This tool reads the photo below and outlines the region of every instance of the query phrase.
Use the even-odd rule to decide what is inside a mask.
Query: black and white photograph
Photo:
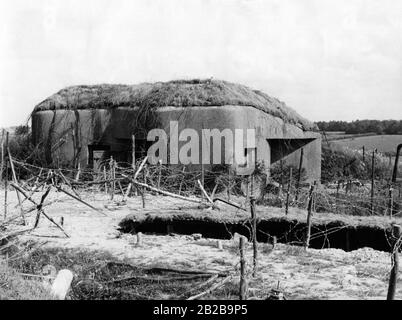
[[[402,300],[402,271],[399,265],[402,237],[402,0],[64,0],[0,0],[0,300],[44,300],[48,301],[131,300],[136,311],[146,304],[144,319],[250,318],[262,306],[259,312],[267,313],[270,305],[287,304],[292,300]]]

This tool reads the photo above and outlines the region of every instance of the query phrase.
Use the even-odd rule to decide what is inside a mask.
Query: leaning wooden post
[[[257,225],[256,221],[257,221],[255,206],[255,200],[254,196],[251,196],[250,201],[251,216],[252,222],[252,230],[253,250],[253,277],[256,277],[257,271],[258,256],[257,243]]]
[[[387,300],[394,300],[395,298],[396,285],[398,280],[399,264],[399,259],[398,254],[399,248],[401,244],[401,226],[399,225],[394,224],[392,227],[392,232],[394,240],[395,238],[392,250],[391,262],[392,268],[390,274],[388,290],[387,296]]]
[[[204,168],[204,164],[202,162],[201,164],[201,183],[203,188],[204,188],[205,176]],[[204,198],[204,194],[202,193],[201,192],[201,197]]]
[[[5,191],[4,210],[4,219],[6,219],[7,215],[7,205],[8,187],[8,159],[9,141],[9,132],[6,132],[6,144],[5,151],[6,149],[5,162]]]
[[[305,239],[305,243],[304,247],[306,250],[309,246],[310,239],[311,233],[311,223],[312,209],[313,197],[313,193],[315,185],[316,182],[315,181],[313,185],[311,185],[309,193],[309,198],[307,212],[307,227]]]
[[[372,153],[372,159],[371,176],[371,189],[370,206],[370,211],[373,216],[374,212],[374,181],[375,163],[375,150],[373,150]]]
[[[292,169],[290,166],[289,179],[287,191],[286,200],[285,214],[287,215],[288,214],[289,204],[289,200],[291,188],[292,176]]]
[[[295,198],[296,202],[298,200],[300,185],[302,169],[303,161],[304,150],[305,149],[301,148],[300,155],[300,160],[299,164],[298,175],[296,185],[296,193]]]
[[[246,270],[245,249],[245,240],[243,236],[240,236],[239,241],[240,261],[240,278],[239,299],[242,300],[247,300],[247,289]]]

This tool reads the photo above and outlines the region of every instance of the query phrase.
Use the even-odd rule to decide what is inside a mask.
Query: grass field
[[[371,150],[375,148],[380,152],[395,152],[397,145],[402,143],[402,135],[376,135],[374,136],[368,136],[346,139],[331,141],[332,143],[340,145],[344,147],[348,147],[354,149],[361,149],[364,145],[367,150]]]

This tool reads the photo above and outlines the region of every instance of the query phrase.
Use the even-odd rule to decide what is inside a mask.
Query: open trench
[[[123,220],[120,224],[120,228],[122,232],[133,233],[137,232],[159,234],[176,234],[189,235],[197,233],[201,234],[204,238],[227,239],[231,239],[234,233],[236,233],[246,236],[250,241],[251,235],[251,226],[249,221],[233,222],[226,222],[203,219],[184,219],[180,217],[174,217],[169,219],[154,217],[151,219],[146,219],[142,221],[136,221],[128,219]],[[313,224],[311,231],[310,247],[315,249],[332,248],[342,249],[346,251],[350,251],[365,247],[369,247],[376,250],[389,252],[391,247],[390,244],[391,235],[390,230],[372,226],[350,226],[338,221],[325,224]],[[267,220],[262,220],[257,223],[257,242],[272,242],[274,235],[277,239],[277,242],[295,245],[303,245],[303,241],[306,230],[306,224],[296,220],[276,219],[271,219]]]

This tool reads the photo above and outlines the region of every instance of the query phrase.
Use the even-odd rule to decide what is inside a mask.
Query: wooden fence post
[[[316,182],[315,181],[313,185],[311,185],[309,193],[309,199],[307,211],[307,227],[305,239],[305,244],[304,246],[306,250],[309,246],[310,239],[311,233],[311,223],[312,209],[313,197],[313,193]]]
[[[401,242],[401,226],[399,225],[394,224],[392,227],[392,234],[394,238],[394,244],[393,244],[391,260],[392,268],[390,274],[388,290],[387,296],[387,300],[394,300],[395,298],[396,285],[398,280],[399,264],[399,260],[398,253]]]
[[[251,220],[252,218],[252,231],[253,251],[253,277],[256,277],[257,272],[258,258],[257,237],[257,219],[255,207],[255,199],[253,195],[250,198]]]
[[[393,214],[393,191],[392,184],[390,184],[389,191],[389,195],[388,208],[390,217],[392,220]]]
[[[289,200],[291,188],[292,176],[292,169],[290,166],[289,179],[287,191],[286,200],[285,214],[287,215],[288,214],[289,204]]]
[[[239,241],[240,261],[240,278],[239,299],[242,300],[246,300],[247,298],[247,290],[246,269],[246,264],[245,255],[244,251],[245,251],[244,237],[240,235]]]
[[[75,177],[75,181],[79,181],[80,176],[81,172],[81,165],[79,161],[78,163],[78,169],[77,173]]]
[[[6,151],[5,160],[5,191],[4,210],[4,219],[6,219],[7,215],[7,208],[8,186],[8,159],[9,141],[9,132],[6,132],[6,142],[5,153]]]
[[[298,175],[296,185],[296,191],[295,200],[298,201],[299,192],[300,186],[301,177],[303,161],[304,150],[305,149],[301,148],[300,155],[300,160],[299,164]]]
[[[105,192],[106,196],[108,194],[108,190],[107,177],[106,164],[104,164],[103,169],[103,173],[105,182],[104,184]]]
[[[157,186],[159,190],[160,188],[161,179],[162,169],[162,161],[161,158],[158,162],[158,179]]]
[[[4,161],[4,143],[5,129],[2,129],[1,146],[1,159],[0,176],[0,180],[4,179],[3,178]]]
[[[338,180],[337,183],[336,195],[335,202],[335,208],[337,214],[338,212],[338,208],[339,194],[340,184],[340,180]]]
[[[115,183],[114,179],[115,175],[114,160],[112,155],[110,158],[110,179],[112,180],[111,183],[111,200],[115,199],[114,198],[115,190]]]
[[[362,158],[364,159],[362,159],[364,163],[365,161],[365,147],[363,144],[362,151]]]
[[[146,188],[145,187],[139,188],[137,186],[137,189],[140,194],[142,202],[142,207],[145,208],[145,192]],[[145,178],[144,179],[145,181]]]
[[[230,201],[231,185],[231,168],[232,167],[228,166],[228,180],[227,193],[228,201]]]
[[[185,170],[186,168],[183,164],[182,172],[183,176],[180,182],[179,189],[179,193],[177,194],[181,195],[182,186],[185,176]]]
[[[374,213],[374,186],[375,186],[374,182],[375,164],[375,150],[373,150],[372,153],[372,160],[371,177],[371,189],[370,206],[370,211],[373,216]]]

